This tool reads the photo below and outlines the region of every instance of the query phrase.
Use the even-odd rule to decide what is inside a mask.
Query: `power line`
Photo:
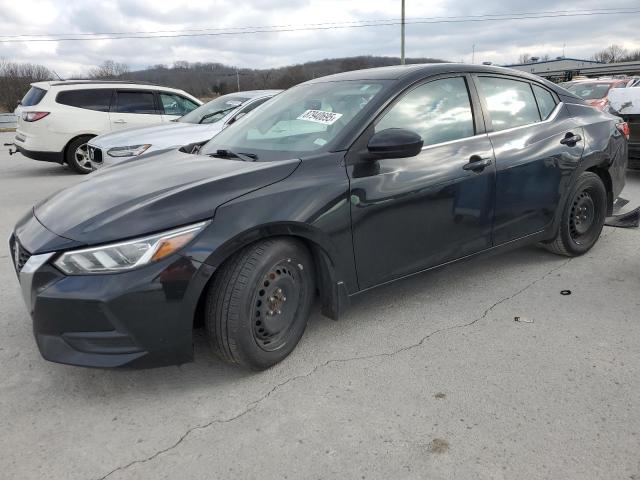
[[[165,33],[210,32],[222,32],[253,29],[268,29],[298,27],[333,26],[357,24],[371,24],[378,23],[395,25],[402,18],[389,18],[385,19],[355,20],[338,22],[331,22],[254,26],[190,29],[143,31],[115,32],[57,33],[0,35],[1,38],[40,37],[73,36],[73,37],[88,36],[127,35],[141,35]],[[559,10],[532,12],[516,12],[500,14],[488,14],[478,15],[454,16],[414,17],[411,21],[434,20],[468,20],[492,17],[497,21],[505,17],[556,14],[571,14],[575,13],[586,14],[613,14],[636,13],[638,7],[621,7],[619,8],[609,8],[574,10]]]
[[[173,35],[146,35],[128,34],[120,36],[98,36],[86,38],[80,38],[74,33],[72,37],[60,38],[27,38],[1,39],[0,43],[23,43],[46,42],[75,41],[92,41],[134,39],[147,39],[224,36],[243,35],[262,33],[280,33],[304,31],[312,31],[386,26],[394,26],[402,24],[397,21],[386,21],[382,23],[375,21],[370,23],[348,24],[325,24],[326,26],[307,27],[283,28],[257,27],[253,30],[230,31],[226,29],[222,31],[206,31],[202,33],[181,33]],[[508,16],[491,15],[470,17],[442,17],[432,20],[418,20],[406,21],[405,24],[417,25],[422,24],[436,24],[520,20],[571,17],[581,17],[623,14],[627,15],[640,13],[640,9],[621,11],[565,11],[566,13],[545,14],[542,12],[538,14],[512,14]],[[253,28],[251,27],[237,27],[241,28]]]

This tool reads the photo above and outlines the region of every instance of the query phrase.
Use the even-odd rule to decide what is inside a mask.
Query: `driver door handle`
[[[561,144],[573,147],[574,146],[583,139],[580,135],[575,135],[571,133],[567,133],[565,137],[559,141]]]
[[[489,157],[481,157],[477,155],[474,155],[469,158],[469,163],[465,164],[463,167],[464,170],[481,171],[492,163],[492,159]]]
[[[128,123],[125,120],[121,119],[117,120],[116,120],[112,123],[119,124],[123,124]]]

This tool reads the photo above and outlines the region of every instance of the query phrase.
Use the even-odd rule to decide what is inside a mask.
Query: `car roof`
[[[272,90],[251,90],[247,91],[231,92],[225,95],[229,95],[229,96],[233,95],[246,97],[246,98],[250,99],[267,96],[273,96],[279,94],[284,90],[278,90],[274,89]]]
[[[600,83],[604,84],[617,83],[626,83],[630,81],[632,79],[628,78],[630,79],[581,79],[572,81],[572,83]]]
[[[161,91],[180,94],[194,100],[200,105],[203,103],[196,97],[181,89],[158,85],[145,82],[125,81],[82,80],[64,80],[62,81],[44,81],[31,83],[32,87],[40,88],[48,91],[55,88],[56,91],[77,90],[100,88],[109,88],[128,89]]]
[[[73,89],[87,89],[104,87],[117,88],[130,88],[156,90],[160,89],[170,91],[187,93],[180,89],[145,82],[125,81],[82,80],[66,80],[62,81],[44,81],[31,83],[32,86],[49,90],[54,87],[60,90]]]
[[[510,75],[543,84],[560,95],[573,95],[555,84],[541,77],[522,71],[504,67],[468,64],[456,63],[429,63],[425,64],[412,64],[382,67],[344,72],[314,79],[305,83],[321,83],[334,81],[357,80],[404,80],[409,82],[436,75],[450,73],[481,73]]]

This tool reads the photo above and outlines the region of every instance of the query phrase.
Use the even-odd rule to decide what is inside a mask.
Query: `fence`
[[[5,128],[15,128],[16,126],[16,118],[14,114],[12,113],[0,113],[0,129]]]

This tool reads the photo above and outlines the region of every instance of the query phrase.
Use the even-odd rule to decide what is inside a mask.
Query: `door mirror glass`
[[[410,130],[399,128],[390,128],[374,133],[367,146],[369,152],[379,158],[406,158],[415,156],[420,153],[424,143],[420,135]]]

